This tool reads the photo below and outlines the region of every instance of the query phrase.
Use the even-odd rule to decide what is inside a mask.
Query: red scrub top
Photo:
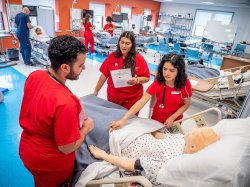
[[[164,84],[159,84],[157,80],[154,81],[148,88],[146,92],[151,95],[156,95],[157,100],[155,105],[153,109],[152,117],[151,118],[160,122],[163,123],[174,113],[183,105],[184,99],[192,96],[192,90],[191,85],[189,80],[187,78],[186,84],[180,89],[178,89],[172,88],[166,85],[165,99],[164,102],[164,108],[159,107],[162,102],[162,100],[164,92]],[[174,119],[177,120],[182,119],[183,115],[183,114]]]
[[[85,38],[87,36],[93,36],[92,30],[90,29],[92,26],[91,22],[87,22],[89,23],[84,24],[85,32],[84,30],[84,34]]]
[[[122,69],[123,61],[123,57],[118,58],[118,59],[114,56],[114,52],[113,51],[106,59],[103,63],[100,68],[100,71],[108,78],[107,83],[108,85],[107,90],[107,94],[110,95],[115,96],[122,100],[133,100],[137,98],[141,98],[143,94],[143,85],[141,84],[136,84],[132,86],[125,87],[119,88],[115,88],[113,82],[110,71],[115,70]],[[137,53],[136,57],[136,61],[135,74],[139,77],[150,77],[150,74],[147,63],[141,54]]]
[[[68,154],[62,153],[58,148],[58,146],[62,146],[76,141],[80,139],[80,124],[79,115],[81,111],[81,106],[78,98],[71,93],[65,86],[60,84],[50,77],[47,71],[39,70],[30,74],[26,81],[24,89],[24,93],[19,120],[20,124],[23,129],[20,142],[19,153],[26,167],[34,170],[45,171],[57,171],[64,170],[68,168],[72,169],[74,164],[75,152]]]
[[[111,36],[113,36],[113,30],[109,30],[106,31],[106,29],[108,29],[112,28],[113,29],[114,27],[115,26],[111,23],[107,24],[106,23],[103,29],[105,30],[105,31],[109,33],[110,33]]]

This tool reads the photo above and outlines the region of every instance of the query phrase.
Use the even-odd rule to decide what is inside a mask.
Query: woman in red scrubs
[[[115,103],[129,109],[142,97],[143,93],[143,84],[149,81],[150,73],[146,62],[142,55],[136,51],[136,47],[135,38],[133,32],[129,31],[124,31],[121,35],[118,42],[117,50],[109,55],[103,63],[100,69],[101,75],[97,83],[94,93],[97,97],[99,91],[107,79],[108,83],[107,92],[108,101]],[[128,86],[120,87],[119,88],[115,87],[111,74],[112,71],[116,70],[120,70],[122,69],[130,69],[132,77],[127,81]]]
[[[95,29],[94,25],[93,27],[89,19],[91,18],[91,15],[89,14],[87,14],[84,20],[84,25],[83,23],[85,31],[84,32],[85,46],[88,52],[88,46],[90,43],[90,51],[92,55],[94,52],[94,39],[92,31],[93,30]]]
[[[106,19],[107,25],[106,23],[103,29],[104,30],[109,33],[111,33],[109,34],[113,37],[114,24],[113,26],[112,21],[111,15],[110,17],[109,15]]]
[[[130,110],[118,121],[111,123],[110,128],[113,129],[117,129],[124,125],[127,120],[138,111],[150,100],[152,96],[156,95],[156,103],[153,109],[153,113],[151,118],[158,121],[162,123],[167,127],[171,127],[174,121],[182,119],[183,115],[183,112],[187,110],[190,105],[191,98],[192,94],[192,90],[190,82],[187,77],[185,70],[185,63],[183,57],[180,55],[170,54],[164,56],[159,64],[156,79],[149,87],[146,92],[141,99],[132,106]]]

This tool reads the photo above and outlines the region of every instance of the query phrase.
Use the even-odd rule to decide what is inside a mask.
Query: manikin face
[[[37,35],[42,35],[42,30],[39,28],[37,28],[35,32],[36,32]]]
[[[166,83],[174,83],[176,77],[178,73],[178,70],[169,62],[165,62],[165,63],[162,70],[163,75],[165,79]]]
[[[184,152],[184,153],[189,154],[196,152],[197,152],[197,148],[193,141],[192,141],[196,135],[197,136],[200,132],[200,129],[199,128],[196,128],[192,129],[189,133],[184,136],[185,143]]]
[[[72,67],[70,67],[70,71],[68,75],[66,77],[67,79],[72,80],[78,80],[81,73],[85,68],[85,65],[84,65],[86,58],[86,54],[79,53],[77,56],[76,62],[74,63]]]
[[[219,140],[219,137],[213,129],[208,127],[202,127],[200,128],[194,128],[187,134],[184,137],[185,142],[184,153],[191,154],[196,152],[217,141]]]
[[[132,43],[131,40],[125,37],[122,37],[119,43],[119,46],[121,51],[124,57],[125,56],[128,54],[132,47]]]

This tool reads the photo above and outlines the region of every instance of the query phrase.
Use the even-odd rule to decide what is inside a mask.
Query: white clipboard
[[[132,86],[128,84],[127,81],[132,78],[131,70],[129,67],[128,69],[124,69],[114,70],[111,71],[111,75],[114,85],[115,88],[117,88],[130,86]]]

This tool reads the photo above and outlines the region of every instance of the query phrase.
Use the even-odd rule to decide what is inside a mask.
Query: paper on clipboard
[[[112,78],[114,85],[115,88],[125,87],[130,86],[132,86],[127,83],[127,81],[132,77],[131,73],[131,69],[121,69],[117,70],[112,70],[111,73]]]

